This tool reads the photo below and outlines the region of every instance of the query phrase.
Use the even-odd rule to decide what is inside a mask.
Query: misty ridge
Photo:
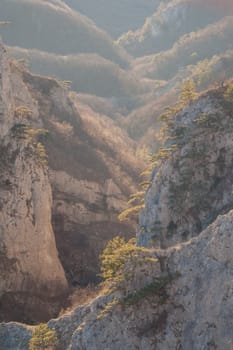
[[[230,0],[48,0],[0,0],[0,271],[0,350],[39,350],[30,345],[40,322],[49,322],[44,330],[54,341],[43,349],[69,350],[171,350],[175,349],[192,350],[231,350],[232,318],[232,287],[228,278],[232,273],[232,248],[233,197],[232,193],[233,125],[233,4]]]
[[[35,0],[1,0],[0,11],[2,19],[11,23],[1,27],[1,35],[10,53],[32,72],[56,78],[65,86],[79,94],[80,100],[89,106],[93,111],[110,117],[134,140],[139,141],[138,148],[144,145],[155,151],[160,143],[154,135],[159,131],[161,123],[158,118],[165,108],[176,100],[185,79],[193,79],[199,92],[231,76],[232,62],[232,48],[233,12],[231,3],[227,0],[220,2],[213,0],[203,3],[199,0],[146,1],[138,0],[133,2],[129,0],[116,2],[102,1],[97,6],[93,0],[83,1],[68,0],[64,1],[57,0],[49,1]]]

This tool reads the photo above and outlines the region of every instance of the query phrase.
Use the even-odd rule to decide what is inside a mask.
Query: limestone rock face
[[[128,197],[136,188],[135,183],[141,167],[134,154],[135,146],[114,122],[106,116],[101,116],[79,103],[75,94],[69,93],[62,83],[53,79],[30,74],[20,62],[12,61],[1,44],[0,49],[0,98],[1,196],[0,229],[2,252],[10,260],[3,263],[9,267],[1,272],[6,276],[11,270],[12,278],[1,280],[2,305],[10,305],[13,291],[24,294],[30,287],[31,295],[38,294],[40,289],[45,297],[52,298],[63,295],[67,287],[66,278],[73,284],[86,284],[97,280],[100,253],[108,240],[119,234],[132,236],[135,224],[121,224],[118,219],[118,214],[125,208]],[[47,154],[47,167],[43,165],[43,151]],[[49,281],[49,294],[45,287]],[[27,299],[29,304],[36,304],[31,300]],[[57,246],[61,263],[58,258]],[[65,278],[63,268],[66,274]]]
[[[173,277],[166,285],[167,298],[163,300],[155,294],[146,295],[133,305],[124,305],[118,304],[109,309],[103,316],[99,316],[104,309],[117,295],[108,295],[99,297],[89,304],[81,306],[60,318],[49,321],[49,326],[55,328],[59,337],[61,350],[101,350],[105,349],[114,350],[124,349],[128,350],[143,349],[147,350],[182,349],[186,350],[215,349],[232,350],[232,334],[233,282],[232,284],[233,268],[232,250],[233,246],[232,230],[233,220],[233,210],[228,213],[218,217],[212,224],[197,237],[189,241],[164,250],[156,249],[149,253],[164,263],[156,268],[149,264],[143,267],[144,272],[138,275],[140,282],[136,289],[142,288],[160,274]],[[0,328],[0,344],[5,344],[9,338],[10,334],[14,335],[17,328],[17,333],[22,341],[28,335],[28,329],[16,324],[13,332],[11,324],[3,324]],[[17,347],[16,345],[7,348],[3,346],[3,350],[27,350],[23,341],[21,346]],[[159,270],[163,264],[162,272]]]
[[[118,214],[127,207],[126,203],[130,194],[136,190],[136,181],[140,172],[141,165],[134,155],[134,144],[113,121],[106,116],[95,113],[89,108],[78,101],[76,94],[67,92],[60,84],[52,79],[33,75],[24,71],[23,79],[31,93],[32,97],[38,103],[39,119],[44,127],[49,131],[45,144],[48,157],[49,172],[53,195],[52,222],[56,237],[59,254],[68,279],[73,284],[84,285],[97,280],[99,261],[99,255],[107,241],[113,237],[120,234],[132,236],[135,229],[134,223],[126,224],[119,223]]]
[[[232,282],[233,268],[232,252],[233,244],[232,234],[233,216],[233,210],[226,215],[218,217],[216,221],[198,236],[190,241],[166,250],[155,250],[154,255],[160,259],[164,258],[165,264],[164,272],[177,277],[167,286],[168,298],[164,304],[158,301],[156,295],[144,298],[134,305],[126,307],[118,305],[102,318],[96,317],[109,301],[108,297],[99,298],[87,306],[76,309],[73,313],[50,323],[61,333],[61,339],[68,341],[67,349],[94,350],[109,349],[113,350],[122,349],[143,349],[148,350],[179,349],[223,349],[230,350],[232,346],[232,328],[233,286]],[[148,268],[141,283],[141,289],[148,273],[152,279],[159,272]],[[68,329],[72,332],[67,337]]]
[[[0,340],[1,350],[19,350],[28,349],[28,344],[31,337],[32,331],[32,327],[18,324],[20,323],[15,323],[11,322],[13,323],[1,323],[0,326]]]
[[[67,284],[64,272],[59,260],[53,230],[51,224],[51,210],[52,202],[51,189],[46,166],[43,165],[30,136],[25,134],[27,118],[36,118],[38,114],[35,104],[15,67],[13,69],[4,48],[0,45],[0,62],[1,84],[0,88],[1,104],[0,157],[1,161],[0,204],[0,277],[1,317],[8,319],[21,317],[22,320],[28,312],[28,318],[33,317],[43,318],[43,311],[39,309],[41,303],[45,305],[51,299],[58,301],[66,292]],[[46,312],[48,318],[53,315],[53,302]],[[23,114],[19,106],[27,106],[27,113]]]
[[[168,158],[164,157],[158,167],[153,171],[151,186],[146,197],[146,206],[140,217],[139,246],[154,245],[149,249],[142,249],[143,261],[135,265],[125,277],[125,287],[98,297],[91,302],[80,306],[58,318],[49,321],[49,326],[55,328],[59,339],[58,350],[132,350],[136,349],[151,350],[201,350],[231,350],[233,343],[232,333],[233,321],[232,315],[233,305],[233,235],[232,162],[233,158],[232,115],[231,83],[206,93],[176,116],[171,131],[172,140],[167,146]],[[33,110],[37,100],[40,123],[51,131],[45,145],[49,151],[50,176],[55,200],[53,214],[65,245],[64,232],[72,232],[74,225],[79,224],[79,231],[74,231],[76,247],[84,247],[85,256],[83,261],[96,253],[96,247],[90,254],[86,236],[80,230],[88,227],[89,220],[93,224],[88,242],[100,242],[98,222],[103,224],[104,215],[112,215],[111,226],[115,219],[114,212],[121,204],[126,183],[134,185],[124,162],[120,168],[113,167],[119,176],[111,177],[112,165],[123,153],[114,152],[109,141],[107,149],[92,135],[98,130],[95,118],[84,118],[85,109],[82,105],[82,117],[77,112],[77,102],[72,104],[67,95],[53,80],[33,76],[24,72],[23,80],[34,97],[28,105]],[[39,282],[28,278],[29,272],[21,279],[21,272],[28,258],[27,252],[17,250],[21,245],[18,223],[26,231],[23,236],[29,246],[31,242],[25,222],[34,230],[31,234],[41,237],[38,246],[46,250],[52,230],[47,226],[43,240],[39,232],[43,220],[49,220],[50,192],[45,171],[31,141],[9,122],[1,144],[1,196],[3,200],[1,207],[2,222],[8,222],[1,234],[7,244],[1,246],[0,263],[6,268],[2,270],[1,289],[15,289],[17,284],[23,288],[29,279],[33,289]],[[22,325],[11,323],[0,324],[0,344],[4,350],[26,350],[32,329]],[[58,265],[51,285],[55,287],[55,281],[60,269]],[[12,236],[10,243],[5,235],[6,228]],[[104,131],[100,140],[108,140],[109,136]],[[118,148],[124,149],[121,139],[117,139]],[[41,275],[46,281],[47,271],[41,271]],[[37,205],[43,202],[44,208],[41,212]],[[39,251],[34,251],[34,259],[40,256]],[[61,117],[66,112],[66,124]],[[46,264],[51,267],[49,259],[45,257]],[[13,114],[12,120],[21,116]],[[10,284],[6,276],[12,276]],[[89,170],[85,174],[85,164]],[[27,118],[33,118],[36,112]],[[32,261],[32,267],[38,272]],[[21,174],[21,181],[16,177]],[[75,163],[74,159],[83,161]],[[80,223],[75,221],[76,215]],[[83,159],[83,149],[86,155]],[[17,240],[17,246],[12,241]],[[95,168],[91,165],[95,161]]]
[[[140,216],[138,235],[138,241],[140,245],[153,245],[165,247],[185,241],[198,234],[212,222],[214,221],[217,215],[228,211],[233,207],[232,180],[233,141],[232,104],[224,99],[226,88],[221,88],[205,94],[189,107],[185,108],[176,118],[171,135],[175,140],[167,144],[167,149],[171,148],[172,144],[175,144],[175,150],[154,170],[151,180],[151,185],[146,196],[146,205]]]
[[[123,309],[119,306],[115,307],[109,314],[101,319],[96,320],[94,316],[96,312],[96,302],[90,306],[91,310],[89,314],[73,333],[69,349],[91,350],[109,349],[113,350],[122,349],[143,349],[147,350],[180,349],[188,350],[211,349],[223,349],[230,350],[232,346],[232,328],[233,286],[232,282],[233,270],[232,250],[233,246],[232,231],[233,211],[228,214],[220,217],[199,236],[190,241],[164,251],[155,250],[155,255],[165,258],[166,264],[166,271],[172,274],[179,273],[171,284],[167,286],[168,298],[163,306],[156,300],[156,296],[143,299],[137,304]]]

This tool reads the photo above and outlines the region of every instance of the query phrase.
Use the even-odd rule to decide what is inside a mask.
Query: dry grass
[[[90,302],[97,297],[102,294],[104,294],[102,292],[103,288],[102,285],[89,285],[85,287],[76,287],[72,289],[68,298],[66,304],[62,310],[60,311],[59,316],[60,317],[78,307],[79,306],[83,305]]]

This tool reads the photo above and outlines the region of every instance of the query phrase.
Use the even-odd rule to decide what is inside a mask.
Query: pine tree
[[[193,80],[191,79],[184,81],[183,86],[182,84],[181,92],[179,96],[179,99],[182,104],[187,105],[191,103],[195,100],[197,95],[196,90],[195,84]]]
[[[57,338],[56,333],[54,329],[50,329],[47,324],[39,324],[35,329],[35,330],[30,341],[29,348],[29,350],[42,350],[51,349],[54,347],[57,342]]]

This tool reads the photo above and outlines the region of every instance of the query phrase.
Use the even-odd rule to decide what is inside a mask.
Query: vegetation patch
[[[47,324],[39,324],[35,329],[29,344],[29,350],[41,350],[54,349],[54,348],[58,341],[56,334],[56,330],[49,328]]]
[[[101,263],[101,275],[105,281],[110,282],[117,288],[121,286],[122,282],[127,281],[134,278],[134,275],[136,267],[141,265],[146,262],[148,263],[147,259],[149,250],[145,248],[136,246],[136,239],[130,239],[127,243],[124,238],[118,236],[109,241],[100,257]],[[154,259],[153,263],[157,263],[157,259]]]
[[[170,275],[165,275],[167,276],[162,276],[155,278],[154,282],[151,283],[142,288],[143,289],[138,290],[122,299],[121,303],[124,305],[128,306],[136,304],[140,302],[141,300],[155,295],[159,297],[159,303],[161,304],[165,303],[168,297],[167,289],[167,285],[171,282],[172,278]]]
[[[120,305],[124,307],[127,307],[138,304],[144,300],[153,297],[158,296],[158,304],[164,304],[169,296],[167,291],[167,287],[169,283],[171,283],[174,278],[179,276],[178,272],[177,274],[173,275],[166,275],[155,278],[153,282],[134,292],[129,294],[123,298],[115,299],[107,304],[103,310],[97,315],[97,319],[101,319],[106,316],[110,314],[117,305]]]

